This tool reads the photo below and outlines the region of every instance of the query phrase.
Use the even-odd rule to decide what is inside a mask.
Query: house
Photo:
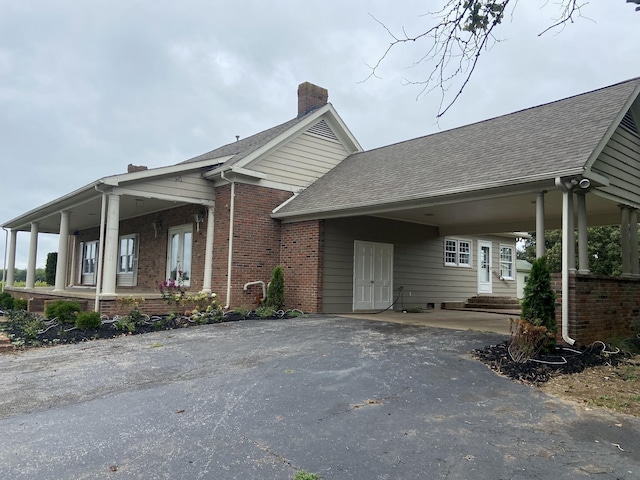
[[[532,266],[530,262],[520,259],[516,259],[516,272],[517,294],[517,298],[520,299],[524,298],[524,289],[530,273]]]
[[[216,292],[228,308],[251,305],[261,294],[260,282],[268,282],[272,268],[279,264],[285,269],[286,306],[313,312],[342,312],[385,309],[401,301],[404,307],[438,308],[477,295],[516,296],[515,231],[534,231],[542,239],[546,228],[563,228],[566,249],[558,290],[562,296],[563,339],[587,341],[603,329],[593,314],[593,322],[580,306],[594,289],[640,298],[636,210],[640,205],[640,78],[470,125],[364,152],[330,102],[327,90],[305,82],[298,87],[298,116],[285,123],[172,166],[152,169],[130,165],[127,173],[103,178],[3,224],[10,232],[8,272],[13,272],[18,231],[29,231],[30,253],[26,288],[15,288],[10,274],[6,288],[31,300],[34,309],[47,298],[87,298],[102,312],[112,312],[116,298],[141,292],[146,299],[145,308],[162,308],[156,285],[164,279],[181,275],[190,291]],[[624,277],[620,279],[595,279],[589,275],[585,241],[587,225],[622,224]],[[39,232],[60,233],[55,288],[46,291],[34,288],[35,252]],[[628,330],[637,320],[640,305],[633,304],[615,326]],[[574,217],[577,212],[579,266],[574,265]]]

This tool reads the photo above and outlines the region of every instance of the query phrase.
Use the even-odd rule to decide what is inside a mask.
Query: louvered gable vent
[[[321,120],[321,121],[317,123],[313,126],[307,130],[307,133],[314,135],[334,141],[339,143],[339,140],[335,134],[328,125],[325,120]]]
[[[640,133],[638,126],[630,110],[629,110],[622,119],[621,124],[624,127],[628,130],[636,134],[637,135],[639,135]]]

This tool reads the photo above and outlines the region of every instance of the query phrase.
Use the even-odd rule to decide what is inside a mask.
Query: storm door
[[[138,236],[134,234],[120,237],[118,256],[117,283],[118,286],[137,286],[138,255]]]
[[[393,268],[393,245],[389,244],[355,241],[354,250],[354,275],[353,310],[381,310],[390,307],[392,303],[393,284],[392,280]]]
[[[492,257],[492,246],[491,242],[483,241],[478,241],[478,293],[492,293],[491,261]]]
[[[98,252],[98,241],[91,241],[81,243],[82,257],[81,255],[82,261],[80,269],[80,281],[81,285],[95,285],[96,281],[97,258]]]
[[[185,287],[190,285],[192,258],[192,248],[193,226],[189,224],[170,228],[169,233],[167,259],[167,279],[175,280],[180,279],[183,283]]]

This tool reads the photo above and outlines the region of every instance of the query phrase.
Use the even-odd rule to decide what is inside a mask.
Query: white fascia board
[[[194,162],[173,165],[165,167],[161,167],[105,177],[101,180],[107,185],[116,186],[122,183],[140,180],[144,180],[155,177],[166,176],[183,173],[189,171],[193,171],[219,164],[228,161],[233,155],[212,159],[202,160]]]
[[[274,218],[287,219],[291,218],[302,219],[335,218],[350,216],[357,214],[364,214],[369,215],[378,213],[391,212],[411,208],[440,205],[509,196],[515,193],[521,194],[527,191],[535,192],[544,189],[552,188],[556,177],[574,176],[582,174],[583,170],[579,168],[558,172],[550,172],[543,174],[505,181],[488,182],[461,189],[452,189],[439,191],[432,195],[412,195],[401,198],[396,198],[391,201],[363,202],[340,208],[323,210],[319,209],[308,210],[290,214],[273,214]],[[523,189],[525,184],[530,184],[529,188]]]
[[[210,206],[214,206],[216,201],[200,198],[186,197],[170,194],[168,194],[145,192],[133,189],[118,187],[112,188],[112,193],[122,195],[132,196],[136,197],[162,200],[181,203],[196,204]]]

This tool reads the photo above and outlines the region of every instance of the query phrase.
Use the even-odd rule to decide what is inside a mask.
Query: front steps
[[[7,352],[11,352],[15,349],[14,348],[9,339],[5,334],[0,333],[0,353]]]
[[[470,298],[465,302],[447,302],[443,304],[443,308],[457,310],[485,311],[495,313],[501,313],[513,315],[520,315],[521,311],[520,301],[516,298],[499,296],[477,296]]]

